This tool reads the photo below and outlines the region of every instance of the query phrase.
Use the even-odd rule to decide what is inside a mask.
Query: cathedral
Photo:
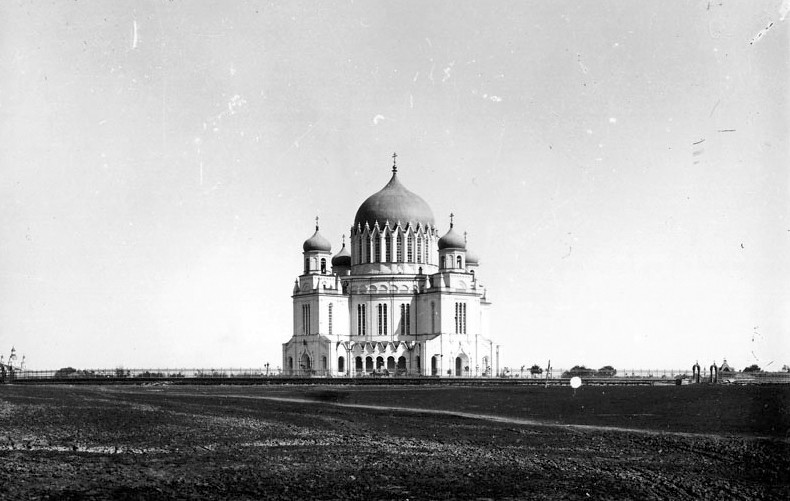
[[[466,235],[456,232],[451,213],[448,231],[440,237],[431,208],[423,199],[403,186],[398,178],[397,165],[393,160],[392,177],[384,188],[367,198],[357,210],[347,247],[344,235],[342,247],[333,257],[330,242],[320,234],[317,219],[315,233],[303,243],[304,272],[296,279],[293,290],[293,335],[283,346],[283,372],[287,375],[310,375],[332,377],[384,376],[428,376],[461,377],[491,376],[499,369],[493,365],[496,348],[489,337],[489,313],[491,305],[485,287],[478,280],[478,256],[467,248]]]

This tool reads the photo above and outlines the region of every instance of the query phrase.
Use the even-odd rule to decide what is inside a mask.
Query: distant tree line
[[[613,377],[617,374],[617,370],[613,367],[609,365],[604,366],[597,370],[582,365],[578,365],[562,373],[561,377],[564,378],[579,377],[583,378],[596,377]]]

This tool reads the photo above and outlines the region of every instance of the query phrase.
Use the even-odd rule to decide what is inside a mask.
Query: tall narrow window
[[[305,336],[310,333],[310,306],[310,304],[302,305],[302,332]]]
[[[326,269],[326,259],[324,258],[323,257],[320,261],[320,266],[322,275],[323,274],[325,274],[327,270]]]
[[[389,235],[385,236],[385,257],[384,261],[387,262],[391,262],[392,252],[393,236],[391,232]]]
[[[358,304],[358,329],[357,331],[358,335],[362,336],[366,335],[366,305],[362,304]]]
[[[436,312],[435,303],[431,301],[431,333],[435,333],[436,316]]]
[[[372,254],[373,250],[372,247],[372,239],[370,235],[368,234],[365,238],[364,253],[365,251],[366,257],[366,262],[369,263],[373,262],[373,258]]]
[[[466,303],[462,303],[462,333],[466,334],[467,332],[467,305]]]
[[[363,261],[363,251],[362,236],[358,234],[357,239],[357,250],[356,263],[360,265]]]
[[[401,304],[400,319],[400,331],[402,335],[410,335],[410,305],[406,304]]]
[[[333,304],[329,304],[328,309],[328,334],[332,336],[333,330]]]
[[[380,234],[377,234],[373,236],[374,242],[374,257],[373,261],[376,262],[380,262],[381,260],[381,240],[382,238]]]
[[[455,332],[461,334],[467,333],[466,319],[467,317],[467,307],[466,303],[455,303],[455,311],[456,315],[455,320]]]
[[[414,261],[413,251],[414,243],[414,239],[413,234],[408,235],[407,244],[407,262],[411,262],[410,263]]]
[[[425,255],[424,262],[429,264],[431,263],[430,256],[431,256],[430,251],[430,240],[426,238],[424,249]]]
[[[456,261],[457,259],[457,268],[462,268],[462,260],[461,256],[457,256]]]
[[[416,254],[417,260],[416,258],[417,263],[422,263],[423,254],[422,251],[422,238],[419,236],[417,236],[416,245]]]
[[[403,262],[404,237],[403,233],[399,231],[397,242],[397,250],[396,257],[397,262]]]
[[[378,331],[377,331],[379,335],[387,335],[388,331],[387,305],[382,303],[377,305],[378,321]]]

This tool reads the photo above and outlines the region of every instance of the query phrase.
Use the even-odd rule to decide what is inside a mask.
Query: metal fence
[[[32,380],[62,380],[72,379],[79,380],[102,379],[109,380],[202,379],[240,378],[253,379],[268,379],[302,377],[337,378],[432,377],[413,372],[379,370],[371,372],[353,372],[340,374],[334,372],[317,370],[305,371],[300,370],[284,371],[279,368],[262,367],[258,368],[177,368],[138,369],[117,368],[113,369],[92,369],[24,370],[6,371],[4,382]],[[671,381],[680,380],[690,381],[692,377],[692,369],[617,369],[614,374],[591,370],[587,373],[578,374],[584,379],[593,380],[607,379],[614,381],[640,380]],[[549,371],[534,374],[527,368],[522,369],[504,368],[497,377],[465,373],[458,375],[442,375],[442,379],[515,379],[536,381],[565,379],[578,373],[560,368],[553,368]],[[720,383],[790,383],[790,372],[757,372],[751,373],[718,371],[715,379]],[[700,382],[712,382],[711,373],[704,369],[700,374]]]

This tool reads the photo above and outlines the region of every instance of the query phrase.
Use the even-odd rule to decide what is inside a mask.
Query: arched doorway
[[[289,374],[293,374],[293,368],[294,370],[293,363],[293,357],[288,356],[288,370]]]
[[[456,356],[455,363],[455,376],[459,377],[464,376],[469,376],[468,357],[463,353],[457,357]]]
[[[431,361],[431,375],[436,376],[438,373],[437,361],[437,357],[436,356],[432,356]]]
[[[305,374],[309,375],[311,372],[311,361],[309,355],[306,353],[304,353],[301,358],[300,363],[300,367],[302,371],[303,374]]]
[[[397,369],[396,373],[400,375],[405,375],[407,371],[406,364],[406,360],[404,356],[402,356],[398,358],[397,365]]]
[[[343,356],[339,356],[338,359],[338,372],[342,373],[345,372],[345,360]]]
[[[361,374],[364,370],[363,365],[363,360],[361,356],[357,356],[355,360],[355,370],[357,374]]]
[[[387,370],[391,372],[394,372],[396,367],[395,366],[395,359],[392,355],[387,358]]]
[[[374,368],[373,365],[373,361],[372,357],[368,356],[367,358],[366,356],[365,371],[369,373],[373,372]]]
[[[376,370],[380,370],[384,368],[384,359],[382,356],[378,356],[376,359]]]

